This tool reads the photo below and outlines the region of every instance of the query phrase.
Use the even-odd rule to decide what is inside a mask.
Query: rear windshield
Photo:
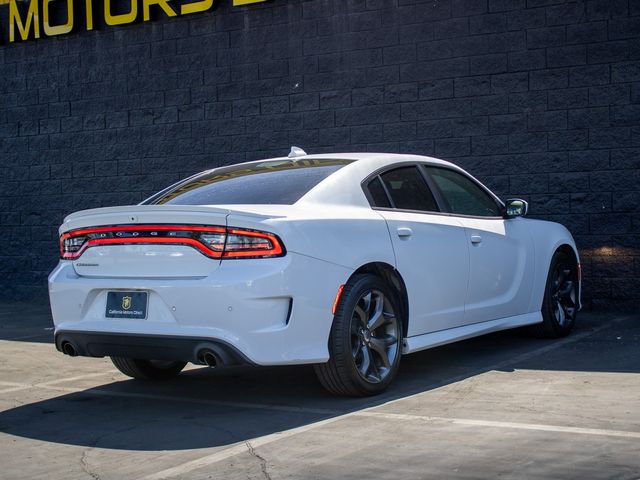
[[[310,190],[333,173],[351,162],[350,160],[321,160],[315,159],[295,161],[288,160],[263,162],[258,164],[224,167],[190,178],[170,189],[153,196],[145,203],[150,204],[198,205],[260,204],[292,204],[296,202]]]

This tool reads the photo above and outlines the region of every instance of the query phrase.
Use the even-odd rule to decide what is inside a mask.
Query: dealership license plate
[[[146,319],[147,314],[148,292],[107,292],[106,317],[111,318]]]

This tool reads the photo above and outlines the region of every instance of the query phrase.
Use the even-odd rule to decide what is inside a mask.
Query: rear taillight
[[[170,244],[187,245],[195,248],[208,257],[217,258],[258,258],[277,257],[285,255],[285,250],[279,238],[273,234],[260,231],[220,227],[176,225],[127,225],[123,226],[101,227],[73,230],[64,234],[60,237],[60,258],[73,260],[79,258],[87,248],[102,245],[155,244]]]
[[[226,241],[223,256],[223,258],[243,258],[255,256],[279,256],[283,254],[283,248],[278,238],[274,235],[268,233],[255,231],[235,229],[227,229]]]

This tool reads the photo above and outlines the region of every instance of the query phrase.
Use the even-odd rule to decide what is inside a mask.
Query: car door
[[[372,205],[387,222],[396,259],[396,266],[406,285],[409,305],[409,325],[407,335],[414,336],[462,325],[464,321],[464,306],[467,290],[469,266],[469,248],[464,228],[459,219],[438,213],[439,209],[422,173],[416,164],[407,164],[383,172],[369,180],[365,188]]]
[[[458,219],[465,228],[470,260],[469,283],[465,307],[465,324],[470,324],[527,313],[533,282],[533,242],[523,219],[505,219],[502,214],[503,208],[499,201],[480,184],[462,172],[448,168],[427,166],[428,179],[432,182],[434,189],[447,210]]]

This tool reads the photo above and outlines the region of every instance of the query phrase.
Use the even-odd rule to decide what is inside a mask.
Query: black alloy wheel
[[[578,267],[576,261],[566,253],[558,251],[553,256],[549,270],[542,308],[543,322],[532,326],[531,330],[535,335],[546,338],[554,338],[566,336],[571,332],[575,324],[578,308],[578,289],[579,285],[578,276]]]
[[[333,394],[348,396],[363,396],[377,394],[385,390],[394,378],[398,370],[402,353],[403,326],[394,293],[382,279],[372,274],[359,274],[352,277],[345,286],[335,314],[329,341],[330,360],[326,363],[315,365],[315,371],[322,385]]]

